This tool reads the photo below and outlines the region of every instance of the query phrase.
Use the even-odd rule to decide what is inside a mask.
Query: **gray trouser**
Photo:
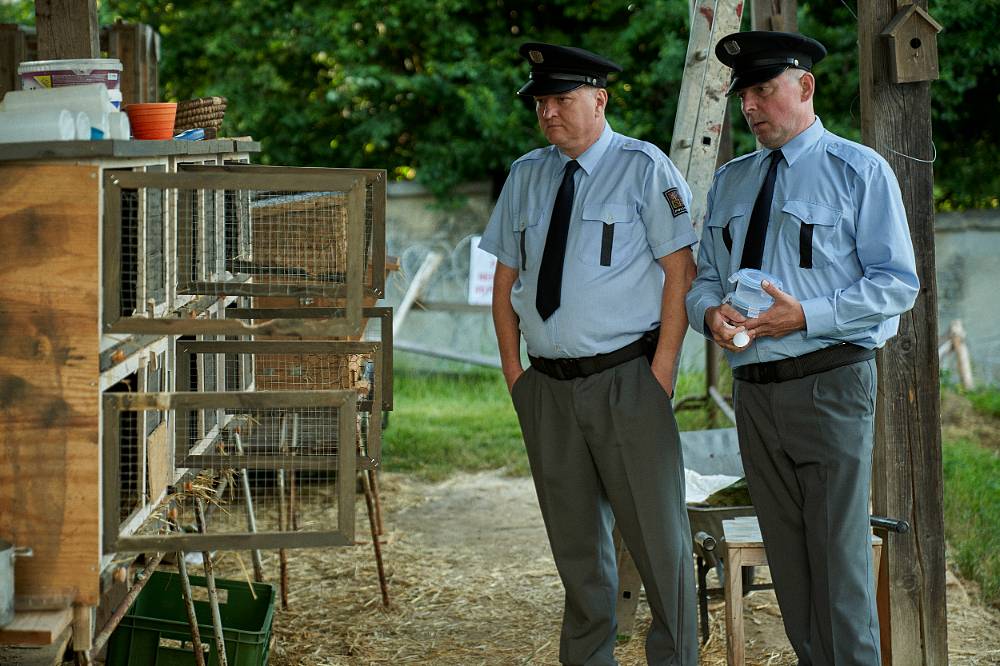
[[[669,400],[642,357],[588,377],[561,381],[529,368],[516,382],[511,395],[520,421],[536,489],[550,544],[565,590],[565,605],[560,646],[560,662],[580,666],[603,666],[615,664],[613,651],[616,635],[617,566],[611,531],[616,523],[639,570],[652,614],[652,625],[645,643],[648,664],[692,666],[698,662],[691,534],[686,511],[683,464],[677,427]]]
[[[874,359],[785,382],[764,384],[735,381],[734,392],[740,447],[749,488],[764,539],[769,566],[787,634],[801,666],[876,666],[880,664],[879,629],[874,590],[869,505],[876,375]]]

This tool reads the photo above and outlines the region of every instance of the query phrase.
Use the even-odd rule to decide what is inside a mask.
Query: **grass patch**
[[[981,414],[995,418],[1000,418],[1000,390],[993,387],[988,387],[970,391],[965,394],[977,412]]]
[[[984,602],[1000,608],[1000,454],[967,439],[943,442],[944,520],[952,559],[963,577],[975,581],[980,585]]]
[[[527,475],[529,471],[519,425],[500,371],[475,370],[461,374],[448,372],[429,373],[403,369],[396,373],[393,387],[395,405],[384,438],[384,463],[387,470],[410,472],[429,480],[440,480],[457,471],[475,471],[504,468],[511,475]]]
[[[383,463],[387,470],[411,473],[430,481],[441,480],[457,472],[502,469],[509,475],[522,476],[530,472],[517,418],[500,371],[473,367],[456,363],[442,363],[432,371],[401,354],[396,357],[395,379],[393,388],[395,407],[384,435]],[[697,408],[678,411],[677,417],[681,430],[690,430],[729,426],[728,421],[715,410]],[[676,396],[704,394],[704,377],[700,372],[680,376]]]

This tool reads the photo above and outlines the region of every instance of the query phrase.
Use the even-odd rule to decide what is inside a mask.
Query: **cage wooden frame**
[[[282,531],[192,534],[186,533],[147,535],[121,534],[120,528],[130,520],[120,520],[121,502],[118,480],[120,476],[120,413],[124,411],[160,410],[165,411],[238,408],[255,409],[332,407],[338,409],[338,447],[356,449],[356,392],[349,390],[313,391],[149,393],[106,393],[102,396],[103,552],[156,552],[293,548],[353,545],[355,532],[355,511],[357,455],[312,456],[278,455],[188,455],[182,460],[174,459],[173,464],[178,480],[194,470],[215,469],[254,470],[283,469],[287,471],[324,469],[337,471],[337,529],[299,532]],[[175,427],[172,435],[179,437]]]
[[[369,176],[355,170],[276,167],[266,172],[246,172],[242,166],[192,165],[177,173],[156,173],[108,170],[104,175],[103,267],[102,324],[105,333],[157,334],[288,335],[303,337],[330,337],[359,335],[362,324],[365,262],[364,258],[366,189]],[[213,192],[218,199],[227,191],[249,190],[301,192],[344,192],[347,199],[346,271],[342,283],[333,285],[256,283],[249,281],[180,280],[180,275],[190,275],[190,254],[184,245],[182,227],[187,217],[182,209],[186,204],[176,191]],[[163,314],[145,313],[152,316],[126,316],[121,313],[121,194],[123,189],[141,189],[154,188],[173,192],[167,198],[178,214],[169,217],[177,223],[171,234],[173,242],[167,249],[167,280],[175,286],[174,293],[196,296],[188,305]],[[343,299],[343,307],[327,319],[295,319],[273,320],[253,327],[238,319],[213,319],[205,317],[205,305],[216,302],[220,296],[259,296],[264,295],[331,297]],[[221,234],[219,206],[216,201],[211,229],[203,228],[202,233]],[[384,250],[379,261],[384,266]],[[374,242],[381,234],[373,234]]]
[[[377,299],[384,297],[385,291],[386,248],[385,243],[386,192],[387,176],[385,170],[376,169],[319,168],[309,167],[291,167],[298,173],[322,172],[364,178],[366,190],[370,186],[372,190],[372,216],[371,243],[363,254],[367,265],[363,279],[363,290],[366,297]],[[179,171],[191,173],[209,173],[221,170],[226,173],[238,176],[242,174],[270,177],[288,170],[290,167],[263,165],[254,165],[243,163],[228,163],[221,166],[194,164],[184,164],[179,167]]]
[[[385,361],[386,347],[382,341],[346,341],[253,340],[247,341],[226,340],[212,341],[178,339],[175,346],[175,384],[178,391],[184,392],[192,390],[188,383],[191,370],[191,356],[197,354],[294,354],[371,354],[376,378],[370,399],[358,402],[357,408],[359,420],[365,414],[371,414],[368,418],[364,451],[359,451],[357,464],[360,469],[375,469],[381,462],[382,427],[380,410],[384,409],[384,392],[392,383],[391,365],[388,369]],[[187,427],[186,416],[178,412],[175,427],[179,429]],[[175,450],[175,457],[181,453]]]
[[[394,403],[392,384],[394,374],[393,355],[393,309],[389,307],[363,307],[362,316],[367,319],[379,318],[379,340],[381,344],[382,370],[385,380],[382,389],[382,411],[392,411]],[[233,318],[266,321],[288,319],[323,319],[338,315],[339,308],[312,307],[284,308],[228,307],[225,313]]]

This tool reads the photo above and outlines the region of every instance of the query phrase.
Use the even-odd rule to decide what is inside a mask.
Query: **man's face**
[[[810,73],[799,70],[789,69],[773,79],[747,87],[736,94],[741,100],[742,112],[751,130],[761,144],[770,149],[778,149],[809,126],[814,118],[812,103],[814,80]]]
[[[549,142],[555,145],[571,156],[576,157],[594,142],[603,129],[603,113],[607,98],[606,90],[583,86],[569,92],[535,97],[536,113],[540,127]]]

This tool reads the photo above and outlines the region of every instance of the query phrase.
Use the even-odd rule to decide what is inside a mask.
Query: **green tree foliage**
[[[569,43],[600,52],[618,61],[626,70],[612,83],[609,116],[616,130],[669,147],[687,40],[687,0],[487,0],[478,4],[461,0],[368,0],[320,2],[301,0],[233,0],[211,4],[202,0],[98,0],[102,22],[139,21],[153,25],[162,34],[161,75],[166,99],[179,99],[216,94],[229,98],[225,130],[232,135],[251,135],[263,141],[262,162],[318,166],[381,167],[400,180],[415,178],[441,195],[465,180],[501,179],[512,160],[543,142],[530,109],[512,94],[525,80],[526,66],[515,52],[525,40]],[[994,37],[992,17],[1000,11],[1000,0],[942,0],[931,3],[931,13],[946,27],[939,37],[941,78],[933,87],[933,120],[938,157],[935,167],[938,206],[947,209],[1000,205],[1000,172],[991,165],[994,146],[1000,145],[1000,44]],[[831,53],[818,69],[817,111],[831,130],[860,140],[855,1],[823,2],[799,0],[800,29],[827,44]],[[0,22],[31,19],[31,1],[0,4]],[[736,154],[753,149],[753,142],[733,104]]]
[[[1000,12],[1000,0],[983,0],[973,3],[956,0],[940,0],[930,2],[929,12],[945,28],[938,36],[940,79],[932,84],[932,117],[934,146],[914,158],[929,159],[935,154],[935,195],[939,210],[1000,207],[1000,172],[991,163],[1000,141],[1000,45],[995,36],[996,17]],[[831,130],[860,142],[860,102],[855,8],[857,2],[800,2],[800,31],[816,37],[830,49],[830,54],[818,67],[817,112]]]
[[[158,29],[163,37],[161,77],[167,97],[179,99],[216,93],[228,97],[227,132],[258,136],[264,143],[262,162],[388,168],[398,178],[416,178],[440,194],[469,179],[501,178],[512,160],[541,141],[530,109],[512,94],[524,81],[526,69],[515,51],[528,40],[570,42],[606,53],[627,68],[612,92],[614,126],[664,145],[668,144],[686,44],[686,8],[679,0],[652,0],[639,6],[607,1],[551,0],[545,3],[508,0],[472,4],[463,0],[361,0],[350,3],[317,3],[288,0],[237,0],[226,4],[179,0],[166,4],[150,0],[114,0],[101,6],[102,20],[145,21]]]

